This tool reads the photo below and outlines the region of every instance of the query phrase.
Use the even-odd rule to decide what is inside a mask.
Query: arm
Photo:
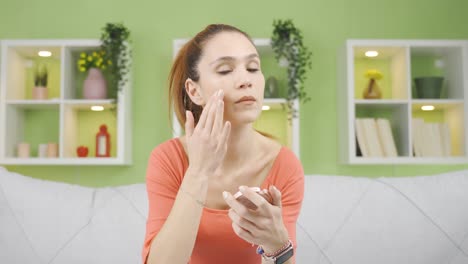
[[[152,241],[147,263],[187,263],[192,253],[201,217],[203,206],[198,201],[205,201],[208,184],[206,177],[202,177],[188,169],[185,175],[184,180],[179,190],[169,215],[163,226],[156,237]],[[191,218],[191,222],[186,220]]]
[[[214,94],[204,108],[198,124],[194,128],[194,119],[192,113],[187,111],[187,120],[185,125],[187,150],[190,165],[186,172],[180,187],[176,186],[168,187],[162,182],[157,181],[147,185],[150,205],[149,221],[154,221],[157,227],[149,233],[155,235],[154,239],[150,243],[147,261],[144,250],[143,255],[144,263],[153,264],[167,263],[182,264],[188,262],[193,250],[204,204],[206,199],[209,179],[213,176],[223,161],[227,147],[227,141],[230,131],[230,122],[223,123],[224,106],[222,101],[223,93],[219,92]],[[169,157],[154,161],[156,174],[160,175],[169,170],[165,164]],[[172,195],[165,195],[163,191],[157,189],[170,188]],[[150,190],[150,186],[156,190]]]

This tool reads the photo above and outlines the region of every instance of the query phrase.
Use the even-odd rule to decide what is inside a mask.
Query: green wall
[[[297,26],[302,29],[305,43],[313,53],[313,68],[308,74],[306,86],[312,100],[300,107],[301,137],[301,157],[306,174],[334,174],[372,176],[388,175],[392,176],[425,174],[467,168],[467,165],[449,166],[415,166],[397,165],[375,166],[358,166],[342,165],[338,163],[337,129],[337,64],[337,50],[349,38],[436,39],[468,39],[468,17],[466,13],[468,2],[464,0],[400,0],[386,1],[354,0],[249,1],[243,0],[222,2],[210,0],[188,1],[149,1],[93,0],[71,1],[50,0],[36,1],[31,0],[11,1],[2,0],[0,11],[0,39],[34,38],[99,38],[101,29],[106,22],[124,22],[131,31],[134,51],[133,120],[133,165],[113,167],[77,166],[8,166],[8,169],[36,177],[94,186],[117,185],[144,181],[147,159],[153,147],[171,137],[166,98],[166,81],[172,57],[172,39],[191,36],[210,23],[222,22],[240,27],[255,37],[267,38],[271,35],[273,19],[292,18]]]

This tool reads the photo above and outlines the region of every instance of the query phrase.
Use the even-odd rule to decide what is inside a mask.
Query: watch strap
[[[261,247],[257,247],[257,253],[262,255],[263,261],[264,259],[267,263],[276,264],[280,264],[284,263],[291,258],[294,254],[294,248],[292,242],[289,240],[285,247],[282,248],[278,251],[271,255],[265,253]]]
[[[282,264],[289,260],[294,254],[294,248],[291,246],[284,251],[278,256],[276,257],[275,264]]]

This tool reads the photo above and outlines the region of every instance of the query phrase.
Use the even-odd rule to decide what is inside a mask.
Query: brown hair
[[[237,28],[229,25],[221,24],[211,24],[186,43],[179,51],[172,66],[169,77],[169,114],[173,110],[176,114],[178,121],[183,129],[186,120],[185,111],[188,110],[192,112],[195,120],[195,125],[196,125],[202,112],[202,107],[192,102],[185,89],[185,81],[189,78],[196,82],[199,81],[200,75],[198,71],[198,64],[203,51],[203,47],[205,43],[216,35],[223,32],[236,32],[242,34],[253,43],[249,35]]]

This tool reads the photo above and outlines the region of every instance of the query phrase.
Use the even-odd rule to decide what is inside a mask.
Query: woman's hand
[[[223,90],[217,90],[211,97],[203,109],[202,113],[196,127],[194,127],[194,119],[193,115],[190,111],[186,111],[186,121],[185,125],[186,137],[187,153],[189,160],[190,168],[197,172],[207,176],[214,174],[222,163],[227,150],[227,143],[231,126],[229,120],[223,124],[224,114]]]
[[[258,207],[254,210],[249,209],[234,199],[234,197],[228,192],[223,193],[225,200],[230,207],[229,216],[232,221],[232,226],[235,233],[241,238],[250,243],[261,245],[266,253],[272,253],[279,249],[289,241],[288,233],[284,225],[282,217],[281,198],[281,193],[275,186],[270,186],[269,191],[273,199],[272,205],[260,195],[242,185],[239,189],[243,194],[247,198]]]

